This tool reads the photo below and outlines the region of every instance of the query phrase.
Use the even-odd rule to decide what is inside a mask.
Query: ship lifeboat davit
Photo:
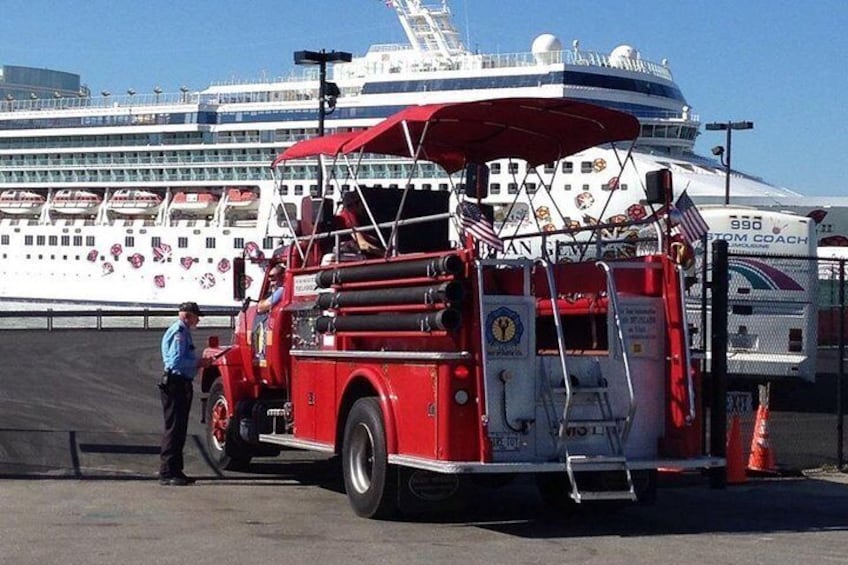
[[[162,200],[161,196],[149,191],[134,189],[121,189],[116,191],[108,201],[108,205],[109,209],[119,214],[126,215],[147,215],[155,213],[161,204]]]
[[[30,191],[20,190],[7,190],[0,193],[0,212],[12,215],[37,215],[41,210],[46,200],[44,196]]]
[[[56,192],[51,203],[51,209],[60,214],[73,215],[83,215],[94,214],[102,201],[102,197],[92,192],[84,190],[68,189],[63,189]]]
[[[258,209],[259,201],[258,194],[250,190],[243,190],[236,188],[231,188],[227,190],[227,207],[236,210],[240,210],[249,211]]]
[[[219,198],[218,196],[207,192],[181,192],[174,193],[174,196],[171,205],[171,209],[189,215],[210,215],[215,211]]]

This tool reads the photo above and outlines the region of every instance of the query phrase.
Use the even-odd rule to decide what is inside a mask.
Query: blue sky
[[[485,52],[525,52],[538,33],[554,33],[567,45],[578,38],[583,49],[607,52],[623,42],[638,48],[644,58],[658,62],[667,57],[677,83],[702,122],[751,120],[755,130],[738,132],[733,136],[733,166],[808,195],[848,195],[845,173],[848,118],[844,103],[848,96],[848,1],[714,0],[710,2],[659,0],[622,1],[518,0],[451,0],[455,21],[470,47]],[[78,73],[93,92],[151,91],[156,85],[171,93],[184,84],[197,91],[215,82],[283,75],[291,71],[292,52],[299,49],[337,49],[362,54],[370,44],[404,41],[403,32],[393,12],[380,0],[143,0],[3,0],[0,15],[0,59],[2,63],[58,69]],[[702,132],[696,147],[701,154],[726,141],[722,132]]]

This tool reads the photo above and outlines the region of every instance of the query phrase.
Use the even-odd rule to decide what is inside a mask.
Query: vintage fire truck
[[[209,452],[220,469],[235,468],[286,446],[339,455],[348,498],[355,513],[365,517],[390,517],[408,496],[426,499],[449,494],[462,477],[534,475],[542,498],[555,505],[609,501],[633,502],[651,495],[659,468],[695,469],[724,466],[724,459],[702,453],[701,379],[690,356],[683,298],[684,284],[681,268],[667,252],[637,257],[556,262],[548,251],[554,238],[574,238],[571,227],[499,236],[516,240],[535,238],[540,242],[536,256],[518,257],[501,254],[485,202],[486,162],[507,157],[525,160],[531,166],[548,163],[596,145],[636,139],[638,120],[627,114],[564,99],[503,99],[407,108],[370,129],[306,140],[288,149],[275,163],[323,155],[350,162],[363,154],[401,155],[438,164],[449,172],[466,171],[463,182],[450,192],[355,187],[349,193],[364,203],[366,225],[350,227],[335,223],[330,200],[306,197],[293,244],[271,258],[236,259],[236,299],[245,298],[241,278],[246,260],[265,260],[268,269],[285,267],[283,298],[263,315],[248,298],[240,315],[231,346],[211,342],[203,355],[217,359],[201,376]],[[339,241],[357,231],[370,231],[383,244],[383,255],[366,259]],[[269,293],[272,281],[265,280],[259,298]]]

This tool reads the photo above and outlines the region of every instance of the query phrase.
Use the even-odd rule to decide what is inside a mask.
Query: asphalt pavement
[[[500,563],[711,563],[845,563],[848,559],[848,474],[824,471],[799,477],[751,479],[743,485],[713,491],[700,475],[666,476],[656,504],[603,513],[582,511],[568,516],[553,513],[539,498],[531,481],[521,478],[499,489],[468,485],[453,507],[392,522],[358,519],[347,506],[336,460],[308,452],[286,451],[279,457],[255,461],[246,473],[216,473],[206,458],[198,402],[194,406],[186,455],[187,472],[200,480],[189,487],[162,487],[156,479],[162,413],[155,384],[160,370],[159,331],[126,330],[94,331],[0,331],[0,544],[0,564],[115,564],[224,562],[343,563],[463,563],[469,565]],[[229,330],[212,332],[198,329],[194,340],[199,345],[209,333],[219,333],[226,344]]]

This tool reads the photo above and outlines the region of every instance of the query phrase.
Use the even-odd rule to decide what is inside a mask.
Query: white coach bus
[[[722,239],[728,243],[729,260],[728,323],[728,373],[732,376],[748,376],[766,378],[795,377],[810,381],[815,380],[817,348],[818,284],[815,225],[811,218],[788,213],[737,206],[703,206],[698,209],[708,225],[706,273],[710,271],[711,243]],[[701,280],[705,271],[703,264],[704,250],[702,245],[695,245],[695,260],[690,272],[694,278],[687,294],[689,302],[689,323],[699,330],[693,338],[696,346],[700,345],[710,359],[711,311],[709,301],[702,294]]]

